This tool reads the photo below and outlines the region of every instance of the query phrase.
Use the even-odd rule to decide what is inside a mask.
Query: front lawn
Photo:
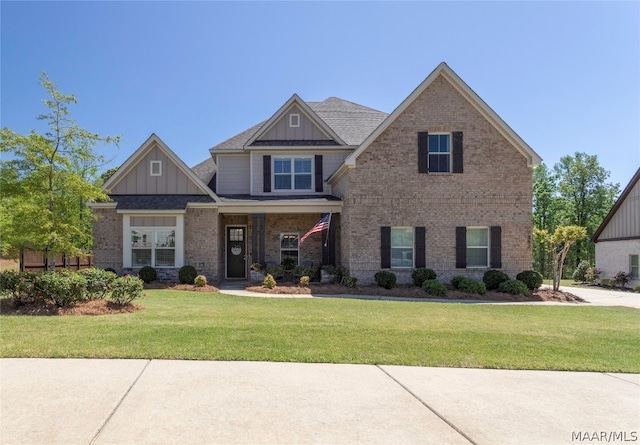
[[[475,305],[341,299],[297,299],[237,297],[222,294],[167,290],[146,290],[147,297],[139,302],[145,309],[131,313],[97,316],[0,316],[0,356],[5,357],[66,357],[187,359],[387,364],[429,366],[629,372],[640,372],[640,311],[631,308],[510,305]]]

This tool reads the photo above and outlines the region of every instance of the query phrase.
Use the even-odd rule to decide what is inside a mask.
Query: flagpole
[[[325,244],[324,247],[327,247],[329,238],[330,224],[331,224],[332,212],[330,212],[328,220],[327,229],[327,235],[325,240]]]

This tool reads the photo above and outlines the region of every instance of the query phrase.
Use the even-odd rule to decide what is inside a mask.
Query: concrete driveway
[[[332,444],[378,443],[383,444],[565,444],[595,441],[613,443],[636,442],[640,440],[640,374],[624,374],[464,369],[360,365],[146,360],[37,359],[0,359],[0,444],[211,444],[215,443]]]
[[[626,292],[601,289],[602,288],[589,288],[573,286],[561,286],[560,290],[574,294],[582,298],[592,305],[603,306],[625,306],[629,307],[640,308],[640,293]]]

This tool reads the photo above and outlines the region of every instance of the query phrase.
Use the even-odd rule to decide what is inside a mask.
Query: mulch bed
[[[96,300],[79,303],[66,307],[61,308],[51,303],[38,302],[29,304],[15,305],[13,299],[9,298],[0,300],[0,313],[3,315],[20,315],[43,316],[70,315],[107,315],[123,313],[131,313],[143,309],[143,306],[134,303],[120,304],[104,300]]]

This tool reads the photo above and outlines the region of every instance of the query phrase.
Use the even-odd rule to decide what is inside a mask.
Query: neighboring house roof
[[[109,195],[116,204],[117,210],[185,210],[188,203],[215,203],[214,199],[208,195]]]
[[[598,242],[600,237],[603,233],[618,211],[622,206],[630,195],[632,191],[636,185],[640,180],[640,167],[638,169],[613,206],[603,221],[594,234],[591,239],[594,243]]]
[[[154,133],[143,143],[111,177],[107,180],[103,186],[107,190],[112,189],[140,162],[149,151],[156,147],[164,153],[177,167],[185,175],[194,183],[196,187],[215,201],[218,201],[218,197],[212,191],[182,160]]]
[[[527,144],[447,65],[443,61],[380,125],[371,132],[355,151],[346,158],[344,163],[332,177],[338,177],[346,167],[355,167],[357,159],[381,133],[385,131],[397,117],[405,111],[413,101],[417,99],[438,77],[442,76],[461,94],[526,158],[529,166],[535,166],[540,164],[543,159]]]

